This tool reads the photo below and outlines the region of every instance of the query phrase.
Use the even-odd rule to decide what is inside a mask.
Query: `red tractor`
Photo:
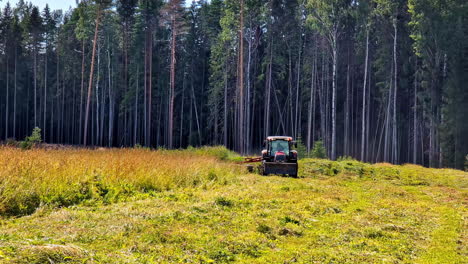
[[[288,175],[292,177],[297,177],[298,173],[298,152],[292,148],[297,147],[297,143],[293,141],[292,137],[284,136],[268,136],[264,142],[264,148],[262,152],[260,171],[261,175],[275,174]]]

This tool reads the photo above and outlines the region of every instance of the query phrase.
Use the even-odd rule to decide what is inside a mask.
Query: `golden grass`
[[[219,147],[214,148],[194,149],[190,151],[153,151],[142,149],[136,149],[68,150],[58,150],[50,151],[41,149],[24,151],[14,148],[0,148],[0,215],[22,215],[31,213],[37,208],[44,205],[67,206],[79,203],[88,200],[108,202],[112,202],[142,194],[172,189],[178,187],[209,185],[220,183],[225,183],[233,178],[233,174],[239,169],[235,166],[220,163],[220,159],[225,158],[231,154],[226,149]]]

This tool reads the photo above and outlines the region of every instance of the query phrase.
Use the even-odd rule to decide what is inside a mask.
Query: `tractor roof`
[[[274,140],[283,140],[292,141],[292,137],[286,136],[269,136],[268,135],[267,140],[271,141]]]

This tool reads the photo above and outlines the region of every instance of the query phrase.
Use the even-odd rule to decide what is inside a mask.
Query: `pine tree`
[[[168,24],[171,34],[171,45],[170,52],[171,50],[170,63],[170,78],[169,101],[168,134],[168,147],[172,149],[174,146],[173,138],[174,130],[174,109],[176,78],[176,63],[177,41],[178,36],[183,33],[184,27],[184,20],[183,22],[185,0],[169,0],[165,7],[162,10],[162,17],[165,24]]]
[[[5,7],[1,16],[0,30],[1,30],[0,40],[3,44],[3,48],[5,68],[5,80],[6,84],[5,105],[5,140],[9,137],[10,113],[10,79],[10,65],[11,61],[10,57],[15,47],[19,43],[15,43],[14,34],[15,34],[13,24],[13,16],[11,8],[8,2]]]
[[[92,53],[90,70],[90,74],[88,88],[87,100],[85,113],[84,134],[83,145],[87,145],[88,122],[89,116],[89,111],[91,100],[93,81],[96,47],[98,41],[99,27],[100,22],[103,9],[105,9],[110,2],[110,0],[97,0],[96,3],[97,7],[95,25],[95,29],[94,36]]]
[[[122,33],[123,65],[122,69],[123,75],[122,82],[124,93],[131,93],[129,90],[129,70],[130,58],[129,54],[130,50],[130,45],[132,41],[132,28],[134,21],[134,16],[137,4],[137,0],[118,0],[117,3],[117,13],[119,14]],[[128,117],[128,110],[125,106],[123,116],[124,114],[124,127],[125,133],[129,133],[129,125],[127,121]],[[136,112],[136,109],[133,110]],[[136,122],[136,119],[133,121]]]
[[[87,144],[114,146],[127,146],[138,143],[154,147],[184,147],[188,145],[221,144],[242,152],[255,153],[266,135],[283,134],[306,139],[309,152],[316,138],[323,138],[322,149],[332,158],[342,155],[373,162],[387,161],[395,163],[412,162],[435,167],[443,166],[463,168],[468,150],[468,128],[467,115],[468,37],[467,3],[463,0],[365,0],[361,1],[341,0],[326,1],[322,0],[210,0],[194,1],[187,7],[182,1],[142,0],[115,0],[116,8],[105,8],[110,1],[80,1],[76,8],[64,13],[46,8],[41,13],[33,4],[20,0],[15,7],[7,5],[0,15],[0,110],[0,138],[12,137],[23,138],[37,125],[42,127],[44,142],[74,144],[83,143],[85,132]],[[99,23],[95,23],[98,7],[102,7]],[[85,109],[85,86],[88,92]]]
[[[34,126],[38,126],[38,106],[37,102],[38,98],[37,88],[38,78],[38,56],[40,47],[40,43],[42,40],[42,19],[40,15],[37,7],[33,7],[29,18],[29,22],[28,26],[29,32],[29,43],[32,47],[31,46],[33,57],[33,64],[34,92]]]
[[[312,22],[312,26],[320,31],[326,38],[331,49],[332,55],[332,66],[333,70],[332,77],[332,115],[331,119],[332,121],[331,144],[331,159],[336,159],[336,113],[337,91],[339,52],[339,43],[347,17],[349,16],[349,12],[351,1],[347,0],[335,0],[331,1],[325,0],[308,0],[309,6],[312,10],[312,14],[310,18]]]
[[[51,51],[51,46],[54,44],[56,27],[56,22],[52,15],[51,11],[47,3],[42,13],[43,21],[44,43],[45,44],[44,49],[44,87],[43,92],[44,90],[43,109],[43,135],[44,139],[47,139],[47,121],[48,117],[47,113],[47,109],[48,93],[47,94],[48,87],[49,73],[48,69],[49,59],[49,54]]]

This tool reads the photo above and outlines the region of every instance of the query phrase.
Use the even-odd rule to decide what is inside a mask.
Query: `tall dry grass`
[[[112,149],[92,150],[80,149],[47,151],[39,149],[24,151],[14,148],[0,148],[0,215],[24,215],[32,213],[41,206],[68,206],[84,202],[92,203],[99,202],[107,203],[150,195],[160,191],[176,188],[195,186],[207,186],[226,183],[232,179],[238,167],[234,165],[218,161],[231,158],[235,155],[222,147],[216,147],[173,151],[163,150],[154,151],[143,149]]]

